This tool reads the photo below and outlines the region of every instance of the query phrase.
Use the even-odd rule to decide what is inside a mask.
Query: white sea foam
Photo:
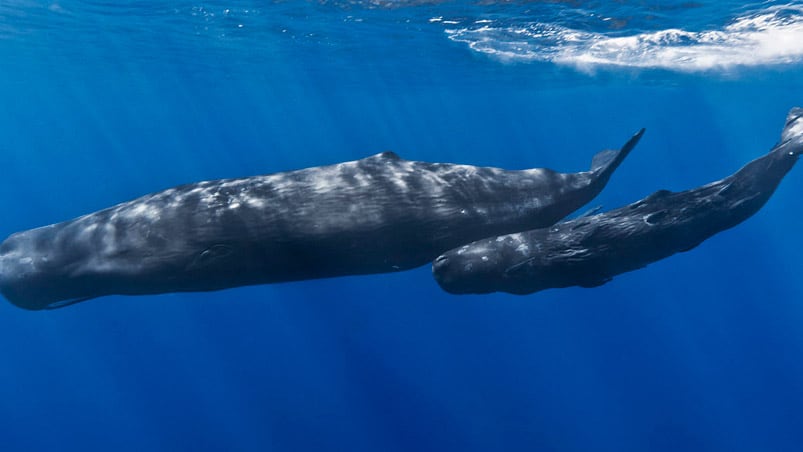
[[[568,28],[557,24],[541,23],[507,24],[485,22],[468,27],[447,29],[446,32],[453,41],[466,43],[472,49],[507,61],[539,61],[572,66],[583,69],[605,66],[664,69],[687,72],[723,70],[739,67],[792,64],[803,61],[803,6],[787,6],[772,7],[738,17],[721,29],[690,31],[679,29],[667,29],[623,36]]]

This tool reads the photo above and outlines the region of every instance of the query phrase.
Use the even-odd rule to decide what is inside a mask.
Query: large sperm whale
[[[590,171],[565,174],[546,169],[511,171],[495,168],[409,161],[389,152],[346,163],[253,177],[201,182],[175,187],[61,223],[13,234],[0,244],[0,292],[15,305],[32,310],[58,307],[109,294],[151,294],[181,291],[208,291],[248,285],[349,275],[400,271],[424,265],[446,250],[483,237],[552,225],[596,196],[641,137],[640,131],[618,151],[603,151],[594,157]]]
[[[436,258],[432,267],[435,279],[444,290],[454,294],[504,292],[516,294],[528,294],[547,289],[573,286],[594,287],[608,282],[616,275],[641,268],[648,264],[676,253],[690,250],[717,233],[737,225],[757,212],[768,200],[803,150],[803,109],[795,108],[789,114],[779,143],[767,154],[747,164],[734,174],[718,181],[688,191],[676,192],[661,190],[637,202],[609,212],[562,222],[550,227],[483,239],[451,250]]]

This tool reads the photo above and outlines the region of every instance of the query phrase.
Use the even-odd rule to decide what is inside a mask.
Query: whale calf
[[[136,295],[184,291],[207,291],[249,285],[349,275],[400,271],[424,265],[446,250],[484,237],[554,224],[595,197],[641,137],[640,131],[618,151],[603,151],[594,157],[590,171],[563,174],[549,169],[508,170],[452,164],[409,161],[389,152],[345,163],[253,177],[201,182],[175,187],[61,223],[16,233],[0,243],[0,293],[15,305],[34,310],[59,307],[92,298],[112,294]]]
[[[445,291],[456,294],[501,292],[528,294],[547,289],[573,286],[594,287],[608,282],[616,275],[637,269],[676,253],[690,250],[717,233],[737,225],[757,212],[767,201],[803,151],[803,109],[795,108],[789,114],[779,143],[767,154],[747,164],[734,174],[721,180],[687,191],[673,192],[662,190],[630,205],[604,213],[562,222],[550,227],[483,239],[448,251],[434,260],[432,268],[435,279]]]

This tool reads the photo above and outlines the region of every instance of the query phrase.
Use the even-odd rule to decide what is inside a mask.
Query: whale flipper
[[[50,310],[58,309],[60,308],[69,306],[96,298],[97,297],[91,296],[87,296],[89,297],[84,297],[73,299],[58,301],[48,304],[41,309]]]
[[[620,165],[640,140],[646,130],[642,128],[631,137],[623,146],[620,150],[605,150],[593,155],[590,171],[610,174]]]

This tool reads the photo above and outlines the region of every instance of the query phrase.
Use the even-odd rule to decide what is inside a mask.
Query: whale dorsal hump
[[[661,189],[649,195],[644,199],[647,200],[654,201],[660,199],[665,198],[673,194],[673,192],[669,190],[665,189]]]
[[[380,153],[373,156],[375,158],[387,160],[394,160],[392,161],[402,160],[400,156],[394,152],[392,151],[385,151]]]

